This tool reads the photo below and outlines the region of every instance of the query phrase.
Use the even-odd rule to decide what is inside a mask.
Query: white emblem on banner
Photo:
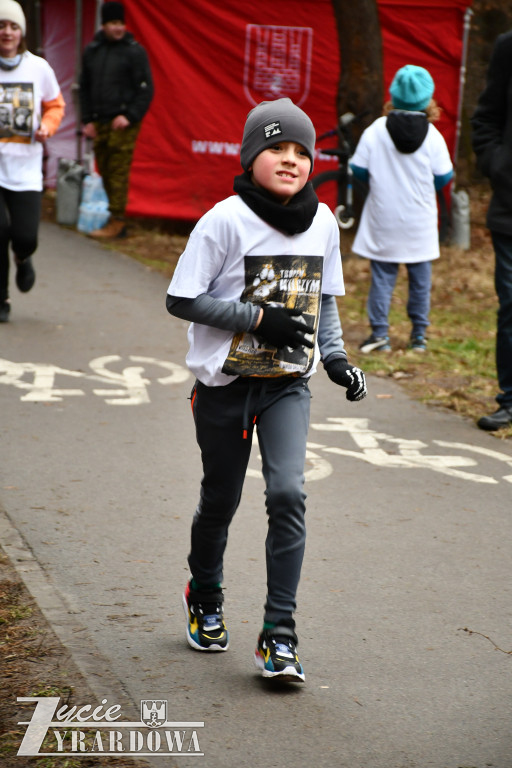
[[[283,97],[290,97],[296,105],[301,105],[308,95],[310,86],[313,29],[306,27],[295,27],[249,24],[246,28],[246,42],[244,72],[244,89],[249,102],[255,105],[264,100],[272,100]]]

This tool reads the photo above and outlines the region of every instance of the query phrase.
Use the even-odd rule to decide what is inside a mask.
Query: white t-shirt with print
[[[41,142],[34,141],[34,134],[41,122],[41,102],[53,100],[59,95],[60,89],[54,73],[47,61],[26,51],[22,57],[19,65],[12,70],[0,70],[0,186],[15,191],[41,191],[43,186],[42,164],[43,148]]]
[[[227,301],[251,301],[255,303],[299,308],[314,327],[316,339],[322,294],[344,295],[344,288],[339,241],[339,230],[333,214],[322,202],[308,231],[290,236],[271,227],[247,206],[239,196],[234,195],[215,205],[197,224],[179,261],[168,290],[169,295],[190,298],[204,294]],[[277,350],[249,333],[236,335],[232,332],[192,322],[188,332],[190,347],[186,359],[188,367],[201,382],[208,386],[224,386],[240,375],[247,376],[312,375],[319,358],[318,344],[312,352],[306,348]]]
[[[438,215],[433,175],[444,175],[452,171],[452,164],[446,143],[440,132],[429,122],[426,137],[419,149],[408,155],[397,150],[386,127],[386,117],[380,117],[363,132],[351,162],[369,171],[369,190],[352,250],[361,256],[380,261],[410,263],[432,260],[439,257]]]

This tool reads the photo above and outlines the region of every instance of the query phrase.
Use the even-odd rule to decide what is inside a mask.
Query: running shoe
[[[10,302],[7,300],[3,301],[0,301],[0,323],[4,323],[8,322],[9,318],[10,308]]]
[[[19,260],[16,256],[15,261],[17,269],[16,274],[16,284],[20,292],[29,292],[34,285],[36,277],[31,258],[28,257],[23,260]]]
[[[191,590],[190,581],[186,587],[183,596],[183,605],[187,622],[187,640],[190,646],[196,650],[203,651],[226,651],[229,646],[229,635],[223,619],[223,593],[221,588],[202,591]]]
[[[292,630],[280,627],[269,630],[263,630],[259,637],[254,657],[256,665],[261,671],[264,678],[278,678],[282,680],[293,682],[305,682],[305,676],[303,668],[299,660],[297,652],[298,638]]]
[[[391,347],[389,343],[389,336],[378,336],[372,333],[372,335],[363,342],[359,347],[359,349],[362,353],[367,354],[373,352],[387,352],[391,351]]]

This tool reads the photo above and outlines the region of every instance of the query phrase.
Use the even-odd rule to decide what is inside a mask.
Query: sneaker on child
[[[409,349],[420,352],[425,352],[427,349],[427,341],[424,335],[420,334],[412,334],[410,340]]]
[[[391,347],[389,343],[389,336],[378,336],[372,333],[370,337],[365,340],[359,347],[359,349],[362,353],[367,354],[376,351],[382,352],[382,351],[386,352],[391,351]]]
[[[203,651],[226,651],[229,646],[229,634],[225,625],[223,615],[223,593],[221,588],[215,588],[202,591],[193,590],[189,581],[183,595],[183,605],[187,621],[187,640],[190,646],[196,650]]]
[[[293,682],[305,682],[305,676],[303,668],[299,660],[297,652],[298,639],[293,631],[282,627],[274,627],[276,628],[263,630],[258,639],[254,657],[256,665],[261,671],[264,678],[278,678],[282,680]]]

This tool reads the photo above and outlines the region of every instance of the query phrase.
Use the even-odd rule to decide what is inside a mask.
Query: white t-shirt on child
[[[361,256],[380,261],[410,263],[432,260],[439,257],[438,214],[433,176],[444,175],[452,171],[452,162],[444,139],[440,132],[429,122],[427,135],[418,150],[409,154],[398,152],[386,126],[386,117],[380,117],[365,130],[350,162],[369,171],[369,190],[352,250]]]
[[[309,229],[302,233],[287,235],[270,226],[248,207],[239,196],[235,195],[220,202],[202,217],[191,234],[186,248],[180,258],[168,290],[169,295],[193,299],[202,294],[233,302],[242,301],[298,308],[314,327],[316,339],[322,294],[344,295],[344,287],[339,242],[339,231],[335,218],[327,206],[321,203]],[[313,351],[301,346],[298,350],[279,350],[264,344],[250,333],[240,334],[192,322],[188,332],[190,347],[186,360],[188,367],[201,382],[209,386],[224,386],[239,376],[264,376],[273,377],[285,374],[308,376],[314,372],[319,357],[318,344]]]
[[[43,184],[42,164],[43,148],[42,144],[34,140],[34,134],[41,122],[41,102],[54,100],[61,92],[54,73],[47,61],[28,52],[24,52],[18,66],[11,70],[0,70],[0,186],[15,191],[41,191]]]

